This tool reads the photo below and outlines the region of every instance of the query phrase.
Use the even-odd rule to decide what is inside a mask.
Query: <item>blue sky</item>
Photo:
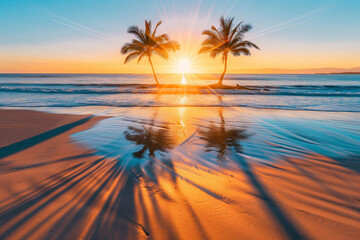
[[[220,15],[231,16],[252,24],[254,28],[248,37],[262,48],[261,52],[255,54],[250,61],[241,62],[244,68],[282,68],[337,67],[360,67],[360,1],[350,0],[341,1],[337,0],[329,1],[320,0],[316,1],[305,0],[301,1],[286,0],[266,1],[233,1],[228,0],[214,1],[164,1],[137,0],[131,1],[109,0],[100,1],[70,0],[55,1],[51,0],[0,0],[0,63],[15,70],[16,58],[21,57],[28,60],[23,60],[19,66],[30,64],[32,57],[37,61],[49,59],[49,63],[56,63],[50,61],[75,61],[80,64],[91,56],[96,56],[99,61],[110,63],[115,67],[114,61],[122,62],[123,56],[116,56],[122,44],[131,38],[125,31],[129,25],[143,25],[143,19],[163,20],[162,31],[166,31],[175,37],[185,36],[193,42],[197,40],[201,43],[201,30],[217,24]],[[137,68],[130,63],[129,68]],[[8,71],[0,67],[0,71]],[[181,43],[188,40],[180,39]],[[199,47],[195,43],[194,48]],[[123,70],[120,68],[113,71]]]

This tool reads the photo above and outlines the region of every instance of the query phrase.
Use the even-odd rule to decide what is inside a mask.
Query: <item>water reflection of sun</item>
[[[185,77],[185,74],[182,74],[182,77],[180,83],[182,85],[187,85],[187,81]]]
[[[183,120],[184,116],[184,113],[186,109],[183,107],[179,107],[179,120],[177,122],[177,134],[178,138],[182,141],[186,139],[188,134],[187,133],[187,129],[186,125],[185,125]]]
[[[186,96],[182,96],[178,101],[179,103],[183,105],[187,103],[188,101],[188,97]]]
[[[192,62],[190,58],[182,57],[184,58],[178,58],[176,61],[175,72],[182,74],[182,76],[180,82],[181,85],[187,85],[188,83],[188,82],[185,76],[186,73],[189,73],[193,71],[192,66]]]

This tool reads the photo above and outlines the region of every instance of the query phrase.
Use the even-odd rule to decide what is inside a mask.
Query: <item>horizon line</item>
[[[144,75],[152,75],[152,73],[137,73],[129,72],[131,73],[117,72],[96,73],[88,72],[0,72],[1,75],[8,74],[64,74],[68,75],[73,74],[81,75],[79,74],[98,75],[103,75],[119,74],[137,75],[135,74]],[[247,75],[317,75],[338,74],[360,74],[360,70],[359,72],[353,72],[323,72],[305,73],[279,73],[253,73],[255,72],[249,73],[227,73],[226,75],[236,75],[240,74]],[[158,75],[167,74],[175,74],[179,75],[186,74],[190,75],[193,74],[206,74],[217,75],[221,75],[221,73],[203,73],[205,72],[197,73],[174,73],[170,72],[168,73],[157,73]]]

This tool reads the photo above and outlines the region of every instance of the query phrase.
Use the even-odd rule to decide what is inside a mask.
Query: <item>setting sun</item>
[[[177,61],[177,67],[176,69],[178,73],[187,73],[191,72],[192,68],[191,70],[191,63],[190,59],[186,58],[182,58]]]

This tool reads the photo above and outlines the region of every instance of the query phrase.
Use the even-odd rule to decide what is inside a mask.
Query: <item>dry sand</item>
[[[315,155],[308,155],[301,158],[293,158],[269,165],[256,164],[243,159],[237,166],[234,162],[216,170],[203,163],[206,159],[193,159],[183,151],[174,152],[171,161],[160,161],[155,158],[147,163],[132,167],[129,172],[125,162],[120,164],[118,158],[98,156],[90,150],[72,142],[70,135],[89,128],[102,118],[84,116],[53,114],[19,110],[0,110],[0,196],[0,239],[205,239],[360,239],[360,177],[358,169],[352,169],[323,156]],[[353,166],[358,166],[358,159],[354,159]]]

